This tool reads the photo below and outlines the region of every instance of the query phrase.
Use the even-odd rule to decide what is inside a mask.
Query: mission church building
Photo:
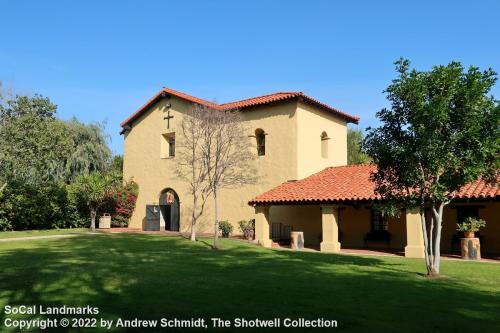
[[[124,177],[136,181],[139,186],[139,195],[129,227],[145,230],[167,230],[189,232],[191,221],[192,200],[187,184],[175,175],[175,146],[181,143],[178,135],[182,118],[196,104],[220,110],[240,110],[248,129],[248,144],[256,155],[255,164],[258,176],[258,182],[235,189],[222,189],[220,195],[220,219],[230,221],[238,234],[237,221],[255,218],[255,241],[266,247],[289,242],[291,231],[303,231],[304,245],[326,252],[339,252],[341,248],[380,248],[404,251],[405,256],[422,258],[424,254],[422,227],[418,211],[403,211],[398,218],[384,218],[374,208],[374,204],[381,201],[369,176],[377,168],[373,165],[347,165],[347,123],[357,123],[359,119],[298,92],[282,92],[218,105],[165,87],[121,124],[125,138],[124,147]],[[500,189],[498,184],[491,185],[479,180],[466,186],[453,195],[453,200],[444,211],[441,247],[444,252],[458,252],[462,235],[456,231],[456,224],[471,215],[485,219],[488,225],[476,234],[480,238],[482,252],[489,254],[500,254]],[[212,233],[213,228],[213,208],[210,199],[197,227],[200,232]]]
[[[303,178],[330,166],[347,165],[347,123],[358,123],[358,117],[347,114],[307,96],[301,92],[281,92],[223,104],[217,104],[167,88],[163,88],[121,124],[124,137],[124,178],[134,180],[140,186],[135,210],[129,224],[129,228],[139,228],[145,230],[168,230],[186,232],[190,230],[191,221],[192,199],[186,182],[179,179],[175,174],[175,147],[182,143],[179,133],[181,121],[195,104],[221,110],[240,110],[247,128],[251,129],[248,135],[248,144],[256,155],[255,164],[259,179],[255,184],[245,185],[235,189],[222,189],[220,195],[220,218],[231,222],[238,234],[237,221],[255,218],[254,208],[247,204],[250,200],[263,192],[284,182]],[[213,232],[213,206],[210,199],[197,227],[199,232]],[[288,210],[277,207],[269,212],[275,220],[288,220]]]

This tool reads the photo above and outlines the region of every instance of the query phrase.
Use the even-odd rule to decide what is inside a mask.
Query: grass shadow
[[[473,286],[459,261],[450,265],[449,280],[425,280],[414,273],[425,269],[421,262],[402,258],[388,258],[285,251],[264,249],[245,242],[221,240],[221,251],[208,251],[210,245],[207,239],[191,242],[181,237],[165,237],[157,235],[108,234],[77,237],[68,239],[17,242],[0,245],[0,305],[30,304],[80,306],[89,305],[99,307],[103,318],[109,319],[138,317],[142,319],[212,317],[231,319],[238,317],[255,318],[296,317],[335,319],[339,321],[339,330],[351,332],[422,332],[448,332],[480,329],[487,332],[497,328],[500,305],[499,286],[492,282]],[[489,277],[500,273],[500,267],[487,266]],[[2,323],[5,316],[3,312],[0,316]]]

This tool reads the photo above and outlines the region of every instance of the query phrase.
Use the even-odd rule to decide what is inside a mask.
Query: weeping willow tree
[[[67,121],[56,118],[57,106],[47,98],[40,95],[26,96],[9,94],[0,88],[0,140],[0,229],[10,230],[33,229],[57,227],[64,227],[74,222],[77,208],[68,202],[67,186],[81,175],[88,175],[94,172],[100,173],[107,171],[111,164],[111,152],[107,145],[109,138],[105,133],[103,124],[85,124],[74,119]]]
[[[10,179],[16,178],[24,183],[31,183],[36,184],[40,182],[55,181],[71,182],[80,174],[87,174],[93,171],[101,171],[110,166],[112,154],[108,146],[109,137],[104,131],[104,125],[100,123],[84,124],[75,119],[64,121],[56,118],[57,106],[47,98],[39,95],[29,96],[18,96],[1,101],[0,106],[0,166],[0,173],[3,178]]]
[[[112,155],[111,151],[108,147],[109,137],[104,130],[104,124],[100,123],[84,124],[74,118],[69,121],[65,122],[71,137],[73,148],[67,158],[65,165],[65,177],[67,181],[71,181],[81,174],[87,174],[96,171],[100,171],[104,170],[110,166]]]

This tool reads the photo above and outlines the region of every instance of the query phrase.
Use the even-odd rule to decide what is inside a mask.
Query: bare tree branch
[[[222,111],[206,108],[205,107],[202,124],[203,132],[201,147],[203,163],[207,172],[207,179],[214,202],[215,219],[214,224],[214,248],[218,248],[219,202],[219,193],[221,188],[232,188],[243,185],[255,183],[257,179],[257,173],[253,163],[255,156],[250,150],[250,145],[248,139],[249,130],[245,125],[241,113],[237,111]]]
[[[203,147],[204,129],[205,108],[197,105],[194,105],[182,120],[180,126],[181,130],[177,156],[176,157],[177,162],[175,171],[178,177],[187,181],[189,185],[189,192],[192,196],[193,200],[193,204],[191,218],[191,240],[196,240],[196,229],[197,221],[203,214],[207,200],[212,189],[210,185],[207,181],[207,165],[204,163],[202,151]]]

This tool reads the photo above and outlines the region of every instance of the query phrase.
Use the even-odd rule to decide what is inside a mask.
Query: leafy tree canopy
[[[95,226],[96,212],[107,202],[109,206],[107,212],[114,213],[123,226],[127,223],[135,206],[136,190],[133,183],[127,183],[121,187],[122,158],[118,157],[111,163],[111,152],[107,144],[110,138],[105,134],[103,124],[84,124],[75,119],[64,121],[56,118],[57,107],[49,99],[39,95],[29,96],[15,96],[5,93],[0,84],[0,165],[0,230],[8,230],[37,229],[88,225],[88,216],[92,217],[91,225]]]
[[[94,171],[104,171],[110,164],[112,155],[108,146],[109,136],[104,133],[104,124],[96,123],[85,125],[74,118],[65,123],[70,134],[73,148],[67,158],[65,165],[65,175],[68,181],[74,179],[77,175]]]
[[[15,98],[7,100],[6,105],[2,110],[0,118],[2,121],[7,118],[14,118],[21,117],[27,115],[31,115],[39,118],[46,119],[54,119],[57,108],[58,107],[54,104],[47,98],[37,94],[33,97],[25,96],[21,96],[17,95]]]
[[[365,153],[363,152],[361,148],[363,140],[363,131],[352,128],[347,128],[347,142],[348,164],[350,165],[357,164],[370,163],[371,161],[370,157]]]
[[[399,75],[385,91],[392,107],[383,109],[376,114],[382,123],[380,127],[368,130],[368,134],[364,142],[364,149],[378,166],[378,171],[371,176],[376,184],[376,190],[385,201],[388,212],[395,212],[394,208],[406,208],[419,207],[424,243],[424,250],[428,275],[438,275],[440,267],[440,248],[444,206],[450,202],[453,192],[458,190],[466,184],[482,177],[492,182],[496,182],[499,176],[500,132],[500,108],[499,101],[488,95],[497,78],[493,70],[480,71],[477,67],[469,67],[466,71],[459,62],[452,62],[446,66],[435,66],[429,71],[410,70],[408,60],[401,59],[395,63]],[[430,209],[430,214],[426,214],[426,209]]]
[[[32,97],[24,96],[17,96],[0,105],[0,139],[2,143],[0,150],[0,176],[6,179],[14,178],[27,183],[35,184],[48,181],[63,181],[68,182],[74,179],[77,175],[94,171],[101,171],[108,167],[111,159],[111,152],[107,144],[110,138],[105,134],[103,124],[84,124],[75,119],[64,121],[56,119],[57,106],[51,103],[49,99],[38,95]]]
[[[121,184],[121,175],[113,173],[94,171],[94,172],[79,175],[72,184],[69,185],[68,190],[72,201],[83,203],[90,211],[91,224],[91,228],[95,230],[95,222],[98,211],[111,197],[116,190]]]
[[[383,125],[378,128],[370,129],[364,143],[364,149],[378,166],[378,173],[374,175],[378,192],[385,197],[411,197],[416,200],[417,205],[424,201],[447,201],[450,193],[483,176],[494,181],[498,175],[500,146],[499,120],[500,110],[499,102],[488,95],[497,78],[493,70],[480,71],[477,67],[470,67],[466,71],[460,63],[453,62],[446,66],[437,66],[426,72],[410,70],[408,60],[400,59],[396,64],[398,76],[385,91],[392,107],[382,109],[377,115]]]
[[[123,174],[123,156],[121,155],[115,155],[112,160],[111,163],[110,169],[120,174]]]
[[[56,106],[47,99],[36,94],[34,97],[18,96],[0,106],[0,140],[2,144],[0,148],[0,161],[1,175],[6,178],[15,178],[22,181],[35,184],[44,181],[61,179],[64,159],[71,149],[71,138],[64,124],[55,119]]]

